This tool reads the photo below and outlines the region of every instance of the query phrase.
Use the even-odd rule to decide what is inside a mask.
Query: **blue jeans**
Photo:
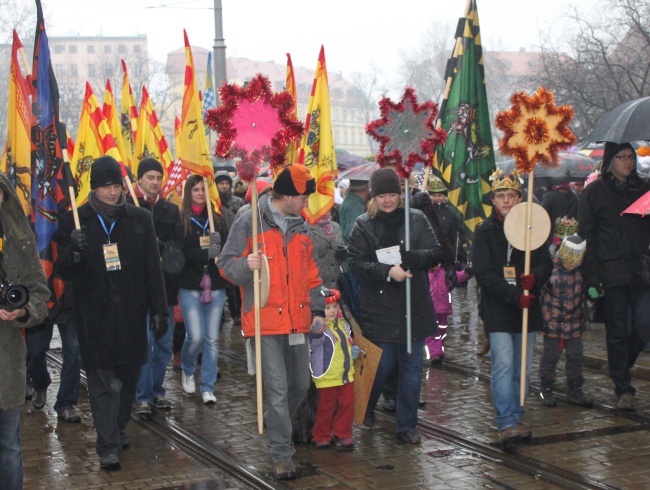
[[[490,332],[491,371],[492,375],[491,386],[493,404],[495,409],[495,419],[498,431],[515,426],[520,423],[524,413],[524,408],[520,406],[521,358],[521,351],[522,333]],[[535,343],[537,332],[532,332],[527,335],[526,376],[526,395],[529,386]]]
[[[63,365],[61,371],[61,380],[54,409],[58,414],[77,405],[80,386],[80,354],[74,313],[69,311],[66,323],[57,323],[61,339],[62,347]],[[48,322],[30,329],[26,329],[26,345],[28,354],[27,367],[27,373],[35,390],[40,391],[45,391],[51,383],[51,378],[47,369],[46,354],[49,349],[53,331],[53,324]]]
[[[277,462],[281,460],[291,459],[295,452],[292,442],[292,418],[299,406],[305,398],[310,385],[311,378],[309,364],[309,346],[306,333],[303,337],[303,343],[289,346],[289,335],[267,335],[261,336],[263,389],[266,405],[265,404],[266,427],[271,448],[271,454],[273,462]]]
[[[396,432],[399,433],[415,429],[419,418],[417,413],[421,389],[424,339],[412,340],[412,354],[408,355],[406,351],[406,344],[376,342],[377,347],[383,350],[377,370],[365,414],[371,414],[374,410],[387,380],[395,369],[399,370],[397,387],[396,408]]]
[[[154,397],[164,397],[166,393],[163,384],[167,367],[172,356],[172,340],[174,328],[173,313],[174,306],[169,306],[168,329],[164,336],[157,340],[149,329],[147,330],[148,344],[148,358],[146,362],[142,364],[137,388],[136,403],[146,402],[152,403]],[[148,312],[146,321],[148,326],[150,320],[150,316]]]
[[[638,356],[645,346],[645,342],[640,337],[636,318],[637,308],[643,289],[638,285],[624,285],[626,286],[605,287],[603,301],[606,334],[607,352],[610,375],[615,387],[615,393],[618,397],[624,394],[635,395],[635,389],[631,384],[631,377],[630,370],[634,365]]]
[[[194,375],[199,352],[202,351],[200,392],[213,392],[217,376],[218,348],[220,324],[226,297],[225,289],[212,291],[212,303],[204,304],[200,301],[201,291],[194,290],[180,289],[178,294],[186,329],[186,335],[181,354],[183,372],[187,375]]]
[[[5,410],[0,409],[0,482],[2,482],[2,488],[8,490],[22,490],[23,486],[23,466],[20,427],[20,407],[16,407]]]

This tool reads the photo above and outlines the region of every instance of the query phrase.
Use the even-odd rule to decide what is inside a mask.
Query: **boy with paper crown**
[[[342,294],[336,289],[325,290],[325,310],[326,330],[321,333],[310,332],[311,366],[312,378],[318,390],[318,403],[312,435],[316,448],[327,449],[332,442],[341,450],[352,450],[355,441],[351,440],[355,399],[353,382],[354,378],[354,367],[353,362],[359,354],[359,348],[354,343],[349,325],[343,320],[338,302]]]
[[[539,369],[541,388],[538,398],[544,406],[553,407],[557,405],[553,392],[556,367],[563,345],[566,355],[566,373],[568,389],[568,403],[590,408],[594,402],[581,391],[584,380],[582,375],[583,357],[583,347],[581,334],[584,321],[582,263],[587,243],[578,235],[573,234],[564,238],[557,250],[552,274],[542,291],[542,310],[544,318],[544,347]]]
[[[543,326],[543,321],[539,299],[542,287],[551,275],[553,265],[548,247],[542,246],[530,252],[530,272],[525,275],[525,252],[514,248],[508,241],[504,229],[504,225],[507,215],[522,199],[521,181],[517,172],[504,174],[498,170],[491,176],[493,212],[476,230],[472,250],[472,257],[475,277],[481,289],[480,311],[491,343],[491,389],[499,440],[503,445],[532,438],[532,432],[522,421],[525,409],[520,404],[520,386],[522,382],[528,386],[531,372],[536,334]],[[523,308],[528,308],[527,360],[525,372],[521,373]]]

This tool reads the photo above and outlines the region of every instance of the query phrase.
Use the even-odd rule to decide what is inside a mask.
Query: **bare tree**
[[[603,0],[588,19],[575,9],[568,15],[568,22],[575,32],[562,43],[547,36],[542,41],[542,55],[541,62],[534,76],[543,84],[554,91],[558,100],[565,104],[572,104],[575,113],[572,129],[580,139],[585,138],[603,113],[624,102],[650,94],[650,58],[648,54],[650,47],[650,4],[645,0]]]
[[[379,82],[380,74],[377,67],[373,66],[371,73],[360,73],[356,72],[351,75],[351,81],[354,86],[354,104],[358,110],[353,112],[360,115],[360,121],[366,124],[379,117],[379,108],[378,103],[382,95],[387,89],[380,87]],[[377,147],[375,140],[370,136],[366,134],[368,146],[368,154],[372,154],[376,151]]]

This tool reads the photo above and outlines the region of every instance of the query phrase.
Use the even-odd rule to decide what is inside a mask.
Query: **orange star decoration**
[[[512,108],[498,113],[495,122],[496,126],[505,134],[500,141],[500,153],[515,157],[516,167],[521,172],[530,173],[538,162],[547,167],[558,165],[558,152],[566,149],[575,143],[576,139],[568,125],[573,116],[573,110],[571,106],[562,106],[556,107],[553,93],[542,87],[531,97],[523,92],[517,92],[511,96]]]

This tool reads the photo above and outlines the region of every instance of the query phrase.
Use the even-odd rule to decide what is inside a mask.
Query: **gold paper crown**
[[[431,176],[429,182],[428,187],[429,193],[442,193],[446,194],[448,191],[444,184],[439,177],[435,176]]]
[[[510,189],[522,193],[522,184],[523,182],[519,175],[518,171],[516,169],[508,173],[504,174],[502,170],[497,168],[492,174],[489,180],[492,182],[492,193],[499,190]]]

